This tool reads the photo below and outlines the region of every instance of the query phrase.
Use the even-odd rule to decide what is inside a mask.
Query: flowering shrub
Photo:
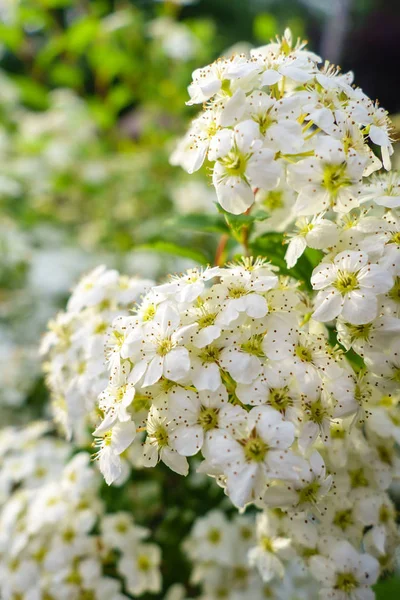
[[[215,588],[235,580],[224,569],[255,567],[267,585],[293,586],[292,570],[298,568],[308,587],[319,587],[320,598],[372,598],[371,586],[393,563],[393,549],[398,542],[395,509],[387,491],[398,474],[398,328],[399,229],[397,212],[399,188],[396,174],[369,175],[383,165],[389,170],[392,150],[387,114],[351,84],[353,79],[328,66],[318,69],[319,58],[292,41],[288,31],[281,40],[245,55],[218,62],[194,72],[190,103],[207,103],[171,159],[192,173],[207,159],[213,166],[212,180],[228,226],[224,244],[231,235],[243,244],[247,255],[261,244],[255,226],[259,213],[249,212],[258,195],[280,209],[285,197],[287,225],[286,268],[277,269],[273,246],[271,259],[245,257],[223,266],[228,246],[218,247],[217,266],[191,270],[149,290],[132,316],[117,316],[104,344],[110,380],[98,399],[102,418],[94,432],[100,466],[108,484],[119,478],[122,470],[120,456],[141,431],[147,433],[143,445],[135,446],[145,467],[153,467],[160,461],[182,476],[189,472],[188,458],[199,453],[203,459],[197,471],[215,478],[237,509],[253,504],[259,509],[254,543],[242,546],[250,564],[244,567],[237,556],[230,558],[232,528],[218,512],[209,516],[223,527],[205,535],[204,557],[201,540],[207,521],[200,521],[193,531],[193,557],[216,571],[206,578],[200,565],[195,580]],[[308,248],[314,250],[313,263],[302,283],[294,268]],[[255,589],[247,578],[244,592],[254,598],[262,586],[258,578]],[[229,214],[247,213],[242,220]]]
[[[218,214],[211,213],[197,184],[173,191],[184,214],[165,225],[164,239],[151,240],[144,248],[179,253],[180,244],[169,237],[191,229],[204,240],[204,249],[180,252],[199,264],[160,283],[129,277],[101,266],[82,278],[63,311],[50,324],[42,346],[55,419],[75,446],[86,448],[67,463],[68,444],[43,436],[42,426],[4,433],[4,473],[1,477],[5,506],[0,515],[0,565],[5,599],[60,598],[95,599],[132,597],[147,592],[162,593],[159,546],[143,541],[148,531],[135,525],[126,508],[137,502],[143,480],[179,493],[175,508],[151,514],[151,502],[143,500],[144,512],[161,544],[168,545],[175,517],[190,534],[182,547],[193,567],[187,587],[171,587],[167,599],[238,600],[313,598],[344,600],[372,600],[377,579],[394,569],[399,536],[392,490],[400,475],[399,350],[400,176],[391,171],[392,142],[388,114],[353,84],[353,76],[325,63],[286,31],[282,39],[250,52],[219,60],[193,73],[188,105],[204,105],[170,160],[190,173],[208,165],[218,204]],[[175,45],[164,32],[168,20],[153,21],[148,33],[174,61],[194,56],[196,45],[181,22],[174,24]],[[111,513],[107,488],[89,462],[88,431],[94,437],[92,455],[111,490]],[[188,508],[185,500],[195,488],[201,501]],[[31,460],[22,465],[26,444],[32,445]],[[178,476],[189,476],[182,492]],[[178,544],[162,560],[172,561]],[[196,211],[188,210],[193,189]],[[214,244],[204,234],[221,234]],[[127,463],[137,470],[131,479]],[[181,565],[173,573],[179,581]]]
[[[122,592],[122,581],[128,592],[136,597],[147,591],[158,592],[161,586],[160,563],[160,550],[157,545],[144,541],[149,535],[148,530],[135,524],[131,514],[124,512],[107,513],[99,497],[100,478],[90,463],[90,454],[81,451],[68,461],[69,446],[51,437],[41,437],[46,431],[46,423],[38,423],[25,429],[9,429],[1,434],[4,463],[1,470],[1,481],[18,484],[18,488],[9,494],[0,512],[0,591],[3,598],[38,599],[42,598],[81,599],[85,598],[122,600],[128,598]],[[28,464],[20,451],[31,445]]]
[[[43,339],[41,350],[48,358],[45,368],[47,372],[47,383],[51,391],[54,417],[69,438],[73,433],[85,437],[85,429],[88,417],[93,423],[97,418],[93,414],[97,397],[107,381],[107,376],[104,370],[104,341],[108,327],[115,316],[120,315],[125,311],[152,285],[152,281],[121,276],[116,270],[107,270],[103,265],[82,278],[69,299],[66,312],[58,314],[55,320],[49,323],[50,330]],[[121,403],[121,408],[130,404],[119,397],[115,399]]]

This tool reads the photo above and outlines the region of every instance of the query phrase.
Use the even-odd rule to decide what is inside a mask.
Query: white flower
[[[359,187],[365,164],[365,160],[354,152],[350,151],[347,157],[341,144],[334,139],[324,138],[315,149],[315,157],[306,159],[288,168],[288,182],[299,194],[294,207],[295,214],[302,216],[314,215],[332,209],[341,213],[346,213],[359,204],[358,195]]]
[[[197,519],[191,533],[191,540],[187,547],[190,556],[198,560],[207,561],[211,560],[219,564],[228,565],[232,563],[233,548],[232,543],[234,539],[232,527],[223,512],[216,510],[211,510],[205,517]]]
[[[242,425],[246,418],[246,412],[240,407],[235,407],[227,402],[228,396],[225,388],[222,386],[214,392],[200,392],[198,395],[191,391],[178,388],[171,395],[169,410],[169,414],[175,426],[170,436],[172,445],[178,453],[184,456],[191,456],[197,453],[209,438],[212,431],[216,429],[233,430]]]
[[[297,220],[295,224],[297,231],[296,233],[291,233],[285,258],[288,268],[292,268],[303,253],[307,247],[318,249],[326,249],[334,245],[338,239],[338,228],[336,224],[320,216],[309,219],[304,217]]]
[[[217,431],[210,434],[207,451],[207,458],[211,463],[220,467],[227,478],[227,492],[231,500],[236,506],[241,507],[252,500],[269,478],[290,479],[297,476],[292,467],[292,456],[287,450],[293,442],[295,433],[293,423],[284,422],[279,412],[267,406],[254,408],[248,413],[247,426],[243,432],[235,431],[234,437],[226,433]]]
[[[263,580],[267,582],[271,580],[275,577],[283,578],[285,570],[281,558],[289,558],[291,541],[289,537],[283,537],[280,530],[281,526],[278,518],[273,518],[272,514],[263,513],[258,515],[256,524],[257,532],[258,544],[248,552],[249,562],[251,566],[256,566]]]
[[[173,448],[171,439],[171,435],[173,431],[174,424],[165,417],[162,417],[159,410],[154,406],[152,406],[149,413],[147,424],[147,437],[143,448],[144,460],[144,466],[149,467],[155,466],[160,459],[174,471],[183,475],[187,475],[188,471],[188,464],[186,458],[177,453]]]
[[[139,596],[145,592],[158,593],[161,588],[161,576],[160,569],[161,555],[160,548],[154,544],[140,544],[135,547],[133,552],[124,553],[118,564],[118,568],[125,578],[128,592],[135,596]]]
[[[111,426],[106,420],[101,423],[93,433],[96,439],[95,444],[99,449],[96,454],[96,458],[99,462],[100,469],[103,474],[107,484],[110,484],[120,476],[122,469],[120,455],[125,451],[135,438],[136,434],[136,427],[134,421],[118,422]]]
[[[213,172],[213,182],[215,186],[219,202],[224,209],[234,214],[244,213],[255,201],[253,188],[261,188],[269,191],[277,186],[280,174],[280,168],[274,161],[274,154],[271,149],[263,148],[257,124],[250,119],[237,125],[233,131],[225,129],[217,133],[213,140],[214,146],[212,157],[216,161]]]
[[[340,315],[348,322],[357,325],[368,323],[376,317],[378,305],[376,296],[389,290],[393,284],[392,276],[378,265],[369,263],[367,254],[362,253],[345,251],[338,254],[332,263],[321,263],[313,272],[311,280],[314,289],[320,290],[315,301],[316,309],[313,315],[315,319],[325,322],[331,320]]]
[[[309,461],[298,459],[294,467],[297,471],[297,479],[294,479],[290,484],[278,482],[267,489],[264,495],[264,501],[268,506],[275,507],[295,507],[297,511],[312,508],[317,509],[319,500],[328,493],[332,483],[332,477],[326,475],[326,468],[323,460],[320,454],[316,451],[311,454]]]
[[[362,202],[368,202],[372,201],[379,205],[391,209],[400,208],[400,175],[393,171],[391,172],[378,175],[371,179],[371,181],[364,186],[362,193]]]
[[[322,587],[320,593],[321,599],[326,598],[331,598],[335,600],[350,600],[354,598],[361,600],[373,600],[374,594],[370,587],[376,582],[379,572],[379,564],[377,560],[368,554],[359,554],[350,543],[346,541],[339,541],[332,548],[328,550],[327,556],[315,556],[310,559],[310,566],[313,576],[321,583]]]
[[[186,376],[190,368],[190,359],[188,351],[183,345],[185,336],[194,326],[180,327],[180,317],[178,312],[170,303],[166,302],[159,307],[153,320],[141,327],[134,329],[127,338],[127,344],[137,365],[137,375],[131,383],[135,383],[144,375],[143,386],[148,386],[157,382],[162,375],[173,381],[178,381]]]

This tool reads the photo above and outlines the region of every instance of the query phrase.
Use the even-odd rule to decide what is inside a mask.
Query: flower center
[[[350,509],[346,509],[348,510],[337,511],[333,520],[333,523],[343,531],[345,531],[348,527],[352,525],[354,521],[353,522],[352,510]]]
[[[82,579],[80,574],[78,570],[74,569],[75,570],[71,571],[69,575],[67,576],[66,581],[68,583],[76,585],[80,585],[82,583]]]
[[[394,284],[392,288],[389,292],[389,297],[395,302],[400,303],[400,277],[396,277],[394,281]]]
[[[62,538],[67,544],[72,542],[75,538],[76,535],[74,530],[70,528],[66,528],[62,534]]]
[[[230,298],[235,299],[242,297],[247,294],[247,291],[245,287],[240,285],[236,285],[238,286],[233,286],[229,288],[229,290],[228,294]]]
[[[356,274],[351,272],[343,271],[339,271],[337,278],[333,285],[343,295],[348,293],[359,288],[359,283]]]
[[[263,335],[261,334],[256,334],[247,341],[241,344],[241,349],[245,352],[259,357],[263,357],[264,353],[262,349]]]
[[[271,538],[267,537],[268,536],[263,536],[261,539],[261,545],[264,551],[271,553],[275,552],[274,551],[273,544]]]
[[[205,431],[209,431],[216,428],[218,424],[218,409],[205,407],[201,406],[200,413],[198,418],[198,422]]]
[[[116,343],[118,347],[122,347],[123,344],[125,340],[125,335],[117,330],[113,330],[113,334],[115,338]]]
[[[94,334],[97,335],[103,335],[106,331],[108,327],[108,324],[105,322],[101,322],[97,324],[94,330]]]
[[[273,212],[278,209],[283,208],[284,204],[283,199],[283,192],[280,190],[272,190],[266,195],[262,203],[263,207],[268,211]]]
[[[151,566],[150,560],[149,559],[147,555],[138,555],[137,561],[137,565],[139,570],[145,572],[149,571]]]
[[[211,528],[207,535],[207,538],[210,543],[214,545],[218,544],[221,540],[221,531],[216,528]]]
[[[350,335],[353,340],[359,339],[368,340],[372,325],[371,323],[364,324],[360,325],[354,325],[349,323],[345,323],[349,331]]]
[[[400,383],[400,369],[399,367],[395,367],[393,370],[392,377],[391,375],[391,380],[397,383]]]
[[[268,450],[267,444],[259,437],[252,437],[245,442],[244,447],[244,451],[245,457],[248,462],[261,462],[264,460]]]
[[[202,315],[197,321],[198,324],[200,329],[210,326],[214,324],[217,314],[215,313],[210,313],[208,314]]]
[[[389,243],[394,243],[392,244],[400,245],[400,232],[397,232],[392,235],[392,236]]]
[[[123,534],[127,532],[128,528],[127,524],[125,522],[121,521],[117,523],[115,528],[117,532]]]
[[[289,388],[286,386],[282,388],[271,388],[269,392],[269,396],[268,401],[270,405],[274,408],[279,411],[285,411],[286,408],[293,405],[293,401],[289,394]]]
[[[94,591],[92,590],[81,590],[79,596],[79,600],[96,600],[96,596]]]
[[[310,420],[319,425],[321,425],[323,421],[326,417],[328,413],[326,409],[323,405],[321,400],[319,399],[314,402],[308,405],[308,412]]]
[[[232,151],[228,153],[228,155],[221,159],[221,163],[222,163],[226,171],[229,176],[237,176],[241,177],[245,174],[247,163],[247,158],[243,155],[241,153]]]
[[[151,304],[144,310],[142,317],[143,321],[149,321],[153,319],[156,313],[156,309],[155,305]]]
[[[377,447],[377,451],[379,456],[380,461],[390,466],[393,464],[392,455],[390,451],[387,447],[381,445]]]
[[[264,134],[267,130],[272,124],[276,123],[276,119],[275,119],[271,116],[270,112],[266,112],[264,113],[255,115],[252,117],[255,122],[259,125],[261,133]]]
[[[348,177],[346,171],[346,163],[342,163],[337,165],[329,164],[324,164],[322,186],[329,192],[332,197],[336,197],[341,187],[347,187],[351,185],[351,181]]]
[[[160,356],[164,356],[168,354],[172,349],[173,347],[173,343],[171,339],[169,338],[166,338],[158,340],[157,345],[157,354]]]
[[[299,504],[308,503],[313,503],[315,504],[318,498],[318,494],[320,489],[320,485],[318,481],[314,481],[302,488],[299,494]]]
[[[160,424],[154,433],[153,433],[152,437],[156,440],[159,447],[161,448],[167,446],[169,438],[168,437],[168,433],[165,427],[161,425]]]
[[[350,571],[346,573],[338,573],[336,580],[335,589],[342,591],[346,593],[352,592],[354,589],[358,587],[358,583],[355,577]]]
[[[312,354],[310,350],[310,349],[305,346],[301,345],[297,345],[295,349],[295,353],[298,358],[303,362],[312,362]]]
[[[351,484],[352,488],[367,487],[369,484],[368,480],[366,477],[362,468],[355,470],[349,472]]]
[[[77,371],[78,375],[80,375],[84,374],[86,370],[87,364],[85,361],[81,361],[77,366]]]
[[[204,363],[214,363],[218,361],[221,351],[221,349],[217,347],[212,345],[208,345],[203,348],[199,355],[200,360]]]
[[[245,567],[239,566],[238,566],[234,568],[233,576],[236,581],[237,582],[242,583],[246,581],[248,577],[248,571]]]

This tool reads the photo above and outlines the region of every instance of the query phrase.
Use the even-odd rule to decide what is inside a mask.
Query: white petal
[[[190,427],[183,425],[176,428],[170,436],[174,448],[181,456],[193,456],[200,450],[203,444],[204,434],[202,427],[198,425]]]
[[[190,360],[189,353],[187,349],[182,347],[178,347],[170,351],[164,358],[164,363],[163,372],[164,376],[173,381],[178,381],[187,375],[190,369]]]
[[[365,291],[354,290],[345,297],[343,306],[342,315],[344,319],[350,323],[357,325],[369,323],[376,317],[377,311],[377,300],[376,296]]]
[[[290,240],[285,256],[286,263],[288,268],[294,267],[300,257],[303,253],[307,246],[306,239],[302,236],[296,236]]]
[[[341,295],[338,291],[332,288],[325,291],[318,292],[315,302],[316,309],[313,314],[313,319],[323,322],[327,322],[337,317],[341,312],[343,304],[343,299]]]

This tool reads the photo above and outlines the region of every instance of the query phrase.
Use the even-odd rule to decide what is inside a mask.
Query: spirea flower
[[[55,320],[49,322],[49,331],[43,338],[41,350],[46,359],[45,367],[47,383],[51,391],[53,412],[57,421],[68,437],[75,435],[84,435],[85,424],[95,408],[97,396],[105,386],[107,379],[104,350],[104,343],[108,328],[112,321],[117,315],[128,314],[129,310],[152,285],[153,281],[122,276],[116,271],[100,266],[82,278],[74,290],[68,302],[66,311],[58,314]],[[114,406],[120,408],[134,399],[129,394],[129,385],[123,388],[122,381],[104,400],[110,409]]]
[[[131,514],[119,511],[108,515],[99,493],[101,480],[87,452],[79,452],[69,459],[70,451],[66,443],[46,434],[49,427],[46,423],[8,431],[8,436],[15,444],[3,452],[4,458],[0,471],[0,479],[5,482],[11,477],[14,485],[0,511],[0,595],[4,599],[19,598],[26,600],[52,597],[56,600],[87,598],[95,600],[128,600],[122,589],[136,597],[148,592],[157,592],[161,590],[160,551],[158,546],[147,541],[150,532],[135,524]],[[24,473],[13,473],[13,461],[22,460],[21,451],[23,447]],[[7,442],[5,433],[0,442]]]
[[[172,156],[171,163],[180,165],[190,173],[199,169],[206,160],[211,164],[213,181],[219,202],[226,211],[236,214],[244,213],[251,207],[257,194],[270,192],[287,182],[296,196],[293,209],[295,217],[321,215],[329,209],[341,214],[359,206],[363,193],[362,188],[363,178],[383,164],[371,151],[371,143],[379,147],[385,168],[390,169],[390,156],[393,151],[390,135],[390,125],[386,111],[370,100],[359,88],[352,86],[352,73],[343,74],[327,62],[321,67],[321,58],[306,50],[303,42],[294,43],[290,31],[286,30],[282,38],[265,46],[251,50],[250,56],[237,55],[229,59],[219,59],[212,64],[194,71],[189,91],[191,105],[204,103],[204,110],[193,122],[188,132]],[[396,179],[387,192],[384,183],[379,181],[369,190],[368,197],[376,197],[379,203],[392,207],[396,205]]]

